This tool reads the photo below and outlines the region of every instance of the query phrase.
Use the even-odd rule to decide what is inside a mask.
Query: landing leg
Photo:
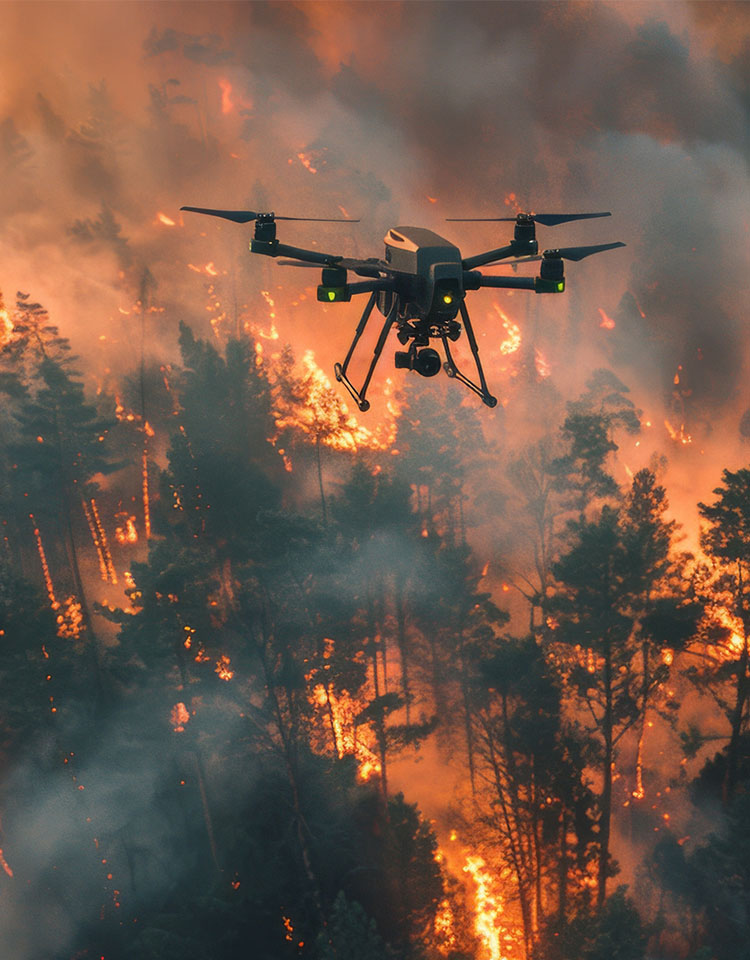
[[[450,350],[449,342],[445,334],[441,337],[446,355],[446,361],[443,367],[449,377],[457,379],[480,397],[485,405],[493,409],[497,404],[497,399],[490,394],[485,378],[479,355],[478,347],[468,312],[464,304],[462,302],[460,310],[469,343],[476,366],[481,386],[474,383],[458,370]]]
[[[356,330],[354,338],[343,364],[335,364],[334,371],[337,381],[342,382],[362,412],[367,411],[371,405],[365,396],[370,381],[385,344],[390,329],[396,318],[398,306],[398,300],[394,298],[394,303],[385,319],[382,330],[374,350],[373,357],[362,387],[359,391],[355,388],[347,376],[346,372],[355,347],[363,332],[377,299],[376,294],[372,293]]]

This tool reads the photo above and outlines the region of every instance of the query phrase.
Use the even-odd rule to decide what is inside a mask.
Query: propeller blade
[[[612,243],[589,246],[584,246],[545,250],[542,254],[511,260],[499,260],[482,266],[506,266],[516,267],[521,264],[540,261],[546,259],[559,258],[574,261],[579,261],[593,254],[607,250],[627,246],[621,242]]]
[[[252,211],[234,211],[192,207],[193,206],[182,206],[181,210],[219,217],[228,220],[239,223],[246,223],[251,222],[262,216],[271,216],[274,220],[324,222],[361,222],[357,220],[337,218],[338,219],[277,216],[273,214],[263,214]]]
[[[448,222],[517,222],[521,219],[531,220],[546,226],[552,226],[571,221],[611,216],[611,212],[601,212],[599,213],[569,214],[522,214],[512,217],[484,218],[446,218]]]
[[[552,257],[559,257],[568,260],[575,261],[579,261],[591,255],[608,250],[626,246],[624,242],[613,242],[613,243],[588,246],[571,247],[554,250],[545,250],[543,256],[547,258]]]
[[[253,221],[258,218],[258,213],[251,211],[236,211],[220,210],[187,206],[182,206],[180,210],[214,216],[240,223],[245,223]]]
[[[309,268],[314,268],[319,270],[326,267],[326,265],[322,264],[296,260],[282,259],[277,259],[276,263],[280,265]]]

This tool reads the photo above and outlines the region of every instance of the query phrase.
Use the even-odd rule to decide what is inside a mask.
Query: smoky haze
[[[471,299],[489,380],[506,407],[484,415],[490,436],[529,439],[542,432],[545,409],[577,394],[594,368],[610,366],[656,424],[647,444],[621,455],[634,471],[656,453],[674,454],[672,503],[686,510],[718,481],[715,461],[743,460],[740,420],[750,401],[746,385],[749,256],[750,9],[744,4],[624,2],[113,3],[11,3],[2,4],[0,118],[0,287],[8,304],[19,289],[43,304],[71,342],[91,391],[133,373],[141,320],[134,307],[146,291],[145,357],[154,364],[177,360],[178,322],[185,321],[202,337],[273,327],[300,355],[310,348],[326,372],[346,353],[358,307],[315,305],[317,274],[248,258],[249,228],[179,212],[182,205],[275,211],[281,215],[360,218],[358,225],[279,224],[281,241],[347,255],[380,256],[384,231],[398,223],[425,226],[454,239],[466,256],[503,245],[511,224],[444,224],[445,217],[503,217],[521,210],[560,212],[612,210],[612,218],[537,229],[541,248],[622,240],[628,247],[567,266],[566,296],[544,299],[477,292]],[[171,834],[152,801],[167,778],[156,753],[138,757],[139,775],[125,784],[104,751],[79,773],[99,785],[93,809],[111,816],[142,814],[145,869],[139,895],[150,897],[173,881],[163,866]],[[42,780],[37,804],[18,824],[18,845],[36,846],[39,859],[17,873],[32,884],[37,873],[81,843],[76,812]],[[86,920],[85,877],[71,884],[63,909],[40,893],[39,910],[54,918],[45,935],[21,930],[18,901],[3,905],[1,936],[18,943],[21,960],[60,944]],[[499,346],[505,335],[495,304],[520,327],[525,373],[512,381]],[[387,350],[372,391],[374,422],[386,375],[398,381]],[[694,439],[689,447],[674,446],[663,421]],[[491,500],[490,481],[481,475],[475,495]],[[550,382],[540,385],[534,365],[542,357]],[[172,704],[148,704],[160,716]]]

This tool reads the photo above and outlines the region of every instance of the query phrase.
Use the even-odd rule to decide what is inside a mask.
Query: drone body
[[[565,288],[563,260],[578,260],[600,251],[625,246],[619,242],[591,246],[546,250],[539,256],[534,224],[539,223],[550,226],[574,220],[604,217],[610,213],[572,214],[520,214],[512,218],[491,218],[515,223],[514,237],[507,245],[465,259],[456,245],[428,229],[410,226],[393,227],[385,236],[385,258],[351,259],[281,244],[276,238],[276,220],[299,220],[308,218],[280,217],[275,214],[181,207],[185,210],[219,217],[240,223],[255,222],[254,236],[250,244],[250,252],[273,257],[294,257],[279,263],[323,270],[316,297],[323,302],[348,302],[353,295],[370,294],[344,362],[334,366],[335,378],[344,385],[362,411],[369,409],[366,391],[391,329],[395,325],[399,342],[408,349],[395,352],[395,365],[430,378],[442,369],[478,395],[489,408],[498,403],[488,388],[479,356],[478,346],[465,301],[467,292],[486,287],[524,289],[540,293],[562,293]],[[355,349],[376,306],[384,321],[364,382],[358,390],[348,377],[348,367]],[[465,329],[480,383],[473,382],[458,369],[449,347]],[[516,265],[541,260],[539,277],[487,276],[475,268],[497,264]],[[441,342],[445,361],[429,342],[433,340]],[[362,282],[348,283],[348,272],[367,279]]]

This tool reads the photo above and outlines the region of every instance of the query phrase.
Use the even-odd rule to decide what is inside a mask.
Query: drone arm
[[[250,252],[273,257],[283,256],[290,257],[313,264],[319,264],[323,266],[335,266],[337,260],[342,260],[341,256],[312,251],[283,244],[276,240],[259,240],[253,239],[250,243]]]
[[[473,270],[475,267],[479,267],[492,262],[514,256],[520,255],[518,246],[515,244],[510,244],[503,247],[480,254],[463,260],[462,263],[464,270]]]
[[[467,289],[477,289],[483,287],[536,290],[536,278],[532,277],[508,277],[486,276],[479,274],[479,281],[477,286]]]

